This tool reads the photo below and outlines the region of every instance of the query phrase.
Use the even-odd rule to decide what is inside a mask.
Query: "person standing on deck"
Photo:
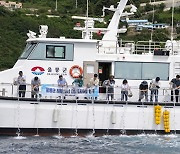
[[[78,75],[80,76],[72,82],[72,85],[74,85],[76,89],[76,93],[77,93],[78,87],[83,87],[84,82],[83,81],[83,76],[82,75]],[[80,98],[76,96],[76,99],[78,99]]]
[[[160,77],[157,77],[150,82],[149,90],[151,91],[150,100],[152,102],[153,102],[153,98],[155,95],[155,102],[158,102],[158,90],[160,87]]]
[[[171,101],[174,101],[174,96],[175,94],[175,98],[177,104],[179,102],[179,98],[180,92],[179,93],[180,90],[180,75],[176,75],[176,78],[174,78],[170,81],[171,91]]]
[[[145,101],[148,101],[148,85],[147,81],[142,81],[140,85],[139,86],[139,100],[137,101],[141,101],[141,99],[143,99],[145,95]]]
[[[31,80],[31,98],[35,98],[33,97],[37,98],[38,96],[39,91],[39,87],[41,84],[40,80],[37,76],[35,77]]]
[[[127,101],[128,99],[128,92],[130,89],[130,87],[127,80],[125,79],[124,79],[121,86],[120,85],[121,89],[121,101]]]
[[[109,79],[104,81],[103,84],[103,86],[107,87],[106,88],[106,90],[107,98],[105,99],[109,100],[111,98],[112,101],[114,98],[114,89],[115,83],[114,76],[112,75],[110,75]]]
[[[89,84],[90,87],[99,86],[99,79],[97,74],[94,74],[94,77],[90,79]]]
[[[17,84],[19,85],[18,90],[19,97],[25,97],[26,87],[26,80],[25,76],[24,76],[22,71],[19,71],[19,75],[17,79]]]
[[[59,74],[59,79],[57,81],[58,86],[62,88],[65,87],[69,86],[68,85],[66,79],[62,77],[64,76],[60,75]],[[60,94],[63,95],[65,94],[64,91]],[[65,95],[64,98],[65,99],[66,99]],[[61,95],[60,97],[62,98]]]
[[[94,74],[94,77],[90,79],[88,86],[88,87],[92,87],[90,88],[94,89],[94,91],[98,92],[95,94],[99,93],[99,79],[97,74]],[[97,99],[97,97],[94,98]]]

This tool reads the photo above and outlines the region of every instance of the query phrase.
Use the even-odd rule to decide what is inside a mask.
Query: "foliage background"
[[[64,36],[70,38],[81,38],[81,32],[75,31],[74,32],[73,28],[77,20],[72,20],[71,15],[77,15],[86,16],[86,0],[77,0],[77,9],[76,6],[76,0],[57,0],[58,4],[57,11],[55,11],[55,0],[14,0],[14,1],[23,3],[23,9],[20,9],[11,11],[4,8],[0,7],[0,64],[0,71],[12,67],[22,52],[26,42],[27,37],[26,33],[31,30],[39,34],[38,29],[39,25],[48,25],[48,37],[57,37]],[[89,0],[89,16],[96,17],[100,17],[102,14],[102,6],[107,6],[108,7],[113,4],[117,4],[118,0]],[[139,7],[141,2],[149,2],[149,0],[137,0],[133,3],[138,7],[138,11],[134,18],[139,19],[147,19],[152,22],[152,14],[153,6],[148,4],[144,7]],[[155,11],[154,20],[158,23],[164,23],[171,24],[171,10],[164,12],[163,10],[165,6],[164,5],[154,6]],[[129,30],[127,33],[120,36],[122,39],[135,41],[140,40],[149,40],[151,34],[149,30],[144,30],[141,32],[137,32]],[[159,41],[165,41],[170,38],[169,30],[157,30],[153,32],[153,39]],[[175,10],[174,21],[176,25],[180,20],[180,8],[176,8]],[[107,12],[106,21],[108,22],[112,15],[112,12]],[[58,15],[60,18],[49,18],[45,15]],[[105,27],[108,26],[101,23],[96,23],[96,27]],[[175,30],[179,34],[180,28],[177,27]],[[35,14],[32,16],[28,16],[25,14]],[[126,23],[121,23],[120,26],[126,25]],[[100,36],[95,36],[96,39],[100,39]],[[176,39],[180,39],[178,34]],[[82,25],[84,21],[80,21]],[[38,17],[34,15],[39,15]]]

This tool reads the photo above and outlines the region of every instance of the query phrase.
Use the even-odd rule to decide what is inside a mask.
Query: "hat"
[[[148,84],[147,81],[142,81],[141,84],[143,85],[147,85]]]

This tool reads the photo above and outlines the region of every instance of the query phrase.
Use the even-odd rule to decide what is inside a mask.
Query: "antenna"
[[[153,10],[152,23],[151,36],[151,43],[153,40],[153,33],[154,29],[153,31],[154,18],[154,12],[155,14],[154,10],[154,6],[156,5],[153,5]],[[154,4],[155,2],[155,0],[154,0]]]
[[[171,32],[171,42],[173,39],[173,30],[174,20],[173,22],[174,14],[174,0],[173,0],[172,9],[172,19]]]

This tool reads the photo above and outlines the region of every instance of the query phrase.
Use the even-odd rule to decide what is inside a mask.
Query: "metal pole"
[[[171,41],[173,41],[173,29],[174,21],[173,23],[174,13],[174,0],[173,0],[172,9],[172,19],[171,32]]]
[[[88,21],[89,23],[88,16],[88,0],[87,1],[87,6],[86,19],[86,39],[90,38],[89,37],[88,34]]]
[[[76,1],[76,10],[77,8],[77,0]]]
[[[57,0],[56,1],[55,11],[57,11]]]

